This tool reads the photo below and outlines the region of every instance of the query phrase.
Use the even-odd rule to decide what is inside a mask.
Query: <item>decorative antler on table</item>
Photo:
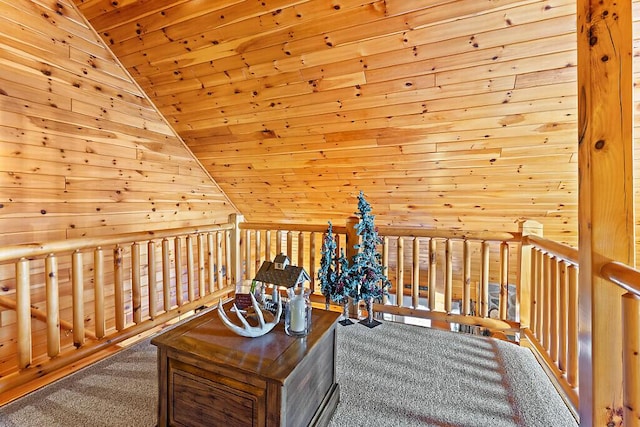
[[[220,300],[217,308],[219,316],[225,326],[238,335],[246,337],[258,337],[264,335],[273,329],[279,322],[282,312],[282,304],[281,299],[278,299],[277,311],[274,319],[270,322],[265,322],[265,320],[261,309],[253,294],[250,294],[251,301],[257,317],[258,319],[258,326],[251,326],[234,303],[233,306],[237,316],[244,327],[241,327],[231,322],[223,308],[222,300]]]

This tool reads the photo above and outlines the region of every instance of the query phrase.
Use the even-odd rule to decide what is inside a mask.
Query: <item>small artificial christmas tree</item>
[[[346,325],[354,323],[349,320],[348,311],[349,298],[357,298],[357,284],[350,275],[349,263],[342,250],[339,258],[336,257],[336,241],[335,243],[331,221],[329,225],[323,241],[320,265],[318,276],[321,286],[321,291],[325,297],[326,310],[329,308],[330,301],[343,305],[343,318],[339,323]]]
[[[358,251],[349,270],[349,275],[358,288],[357,299],[365,301],[368,315],[361,323],[371,327],[377,326],[380,322],[373,320],[373,302],[379,302],[388,291],[390,282],[384,272],[381,256],[376,247],[382,243],[374,224],[375,216],[371,214],[371,206],[366,200],[362,191],[358,195],[358,212],[359,222],[355,227],[361,242],[354,246]]]
[[[338,271],[336,260],[336,243],[334,239],[331,220],[329,221],[328,229],[324,236],[323,241],[321,254],[320,269],[318,272],[318,278],[320,282],[322,294],[325,296],[325,307],[328,311],[330,302],[334,293],[337,283]]]

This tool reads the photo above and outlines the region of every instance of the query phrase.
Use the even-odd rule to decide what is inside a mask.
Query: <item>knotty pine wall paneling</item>
[[[228,214],[236,210],[128,74],[87,24],[71,2],[35,1],[1,1],[0,9],[0,244],[8,244],[226,222]]]

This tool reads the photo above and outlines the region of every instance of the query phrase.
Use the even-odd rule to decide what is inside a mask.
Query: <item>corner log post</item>
[[[622,424],[623,403],[622,398],[622,343],[621,290],[603,278],[599,271],[605,263],[613,260],[634,266],[633,150],[632,0],[577,0],[578,56],[578,125],[579,207],[578,212],[579,234],[579,338],[580,344],[579,367],[579,406],[580,424],[584,427]]]

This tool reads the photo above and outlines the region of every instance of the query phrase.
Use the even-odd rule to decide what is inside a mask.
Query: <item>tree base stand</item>
[[[375,320],[364,319],[359,322],[359,323],[369,328],[373,328],[383,323],[381,321]]]
[[[348,318],[346,318],[344,319],[339,321],[338,323],[343,326],[346,326],[354,324],[354,322]]]

